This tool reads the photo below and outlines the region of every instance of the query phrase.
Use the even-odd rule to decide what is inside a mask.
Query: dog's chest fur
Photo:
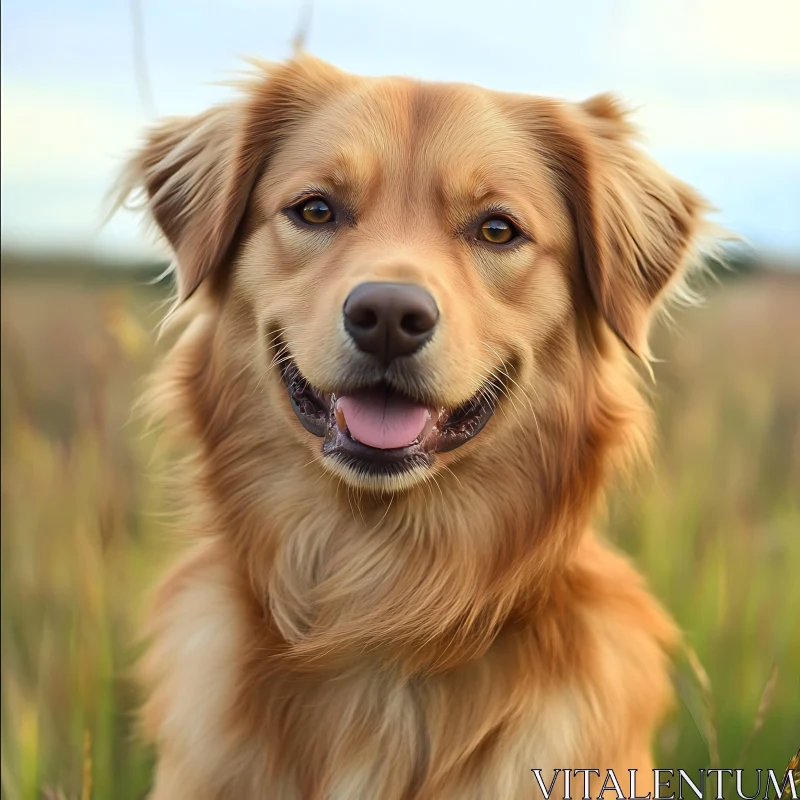
[[[174,572],[162,597],[157,634],[146,665],[152,691],[145,717],[161,753],[153,800],[178,797],[296,800],[380,797],[384,800],[536,797],[532,769],[581,768],[598,758],[626,769],[641,765],[640,747],[667,694],[665,673],[653,635],[630,625],[617,632],[624,619],[611,617],[588,620],[596,636],[581,643],[592,662],[593,681],[545,680],[524,631],[496,642],[482,658],[441,674],[403,678],[366,656],[340,671],[299,676],[271,668],[268,655],[259,653],[236,586],[225,566],[204,555]],[[623,753],[606,749],[607,741],[620,741],[629,740]]]

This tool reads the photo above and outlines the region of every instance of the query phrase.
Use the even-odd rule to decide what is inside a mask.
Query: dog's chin
[[[326,391],[313,386],[288,354],[283,355],[281,373],[293,411],[304,428],[321,439],[322,466],[352,486],[376,491],[402,491],[427,480],[435,469],[438,454],[455,450],[478,436],[494,413],[503,388],[497,381],[487,382],[466,402],[455,408],[449,408],[432,399],[422,401],[409,396],[386,381],[355,389],[343,386],[337,391]]]

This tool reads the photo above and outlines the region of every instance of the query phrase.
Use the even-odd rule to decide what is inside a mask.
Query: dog
[[[190,451],[178,470],[187,488],[183,529],[192,545],[156,591],[149,648],[143,662],[143,728],[158,752],[152,798],[311,800],[467,800],[535,797],[569,770],[613,770],[621,781],[636,769],[641,793],[653,790],[651,747],[655,731],[672,704],[670,665],[680,634],[631,564],[593,531],[591,519],[609,479],[647,453],[651,421],[643,387],[649,321],[682,286],[706,231],[707,204],[695,191],[660,168],[641,150],[626,112],[611,94],[576,103],[462,85],[354,76],[304,53],[278,64],[255,62],[234,99],[197,116],[167,119],[152,128],[124,170],[119,197],[140,190],[146,210],[174,252],[177,300],[169,320],[181,329],[156,376],[154,396],[169,432]],[[596,797],[600,778],[585,772],[586,788]]]

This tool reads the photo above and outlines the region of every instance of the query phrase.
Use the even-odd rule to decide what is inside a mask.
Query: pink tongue
[[[337,403],[344,416],[348,430],[354,439],[368,446],[380,449],[389,449],[405,447],[415,441],[422,431],[430,415],[429,408],[398,397],[372,393],[338,397]]]

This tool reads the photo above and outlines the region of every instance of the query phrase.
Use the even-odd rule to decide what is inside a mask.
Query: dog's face
[[[701,203],[689,189],[658,170],[630,144],[626,123],[607,97],[579,106],[455,85],[424,84],[402,79],[360,79],[306,57],[277,68],[250,86],[246,100],[191,120],[168,123],[153,135],[135,163],[155,218],[177,253],[179,288],[184,299],[204,280],[212,286],[222,313],[249,318],[239,343],[262,392],[269,392],[272,426],[349,484],[368,489],[406,489],[481,449],[509,458],[548,428],[549,408],[575,387],[589,346],[602,349],[610,331],[635,352],[643,352],[650,307],[679,271],[696,229]]]
[[[540,156],[489,95],[469,87],[432,87],[404,82],[362,81],[348,97],[320,108],[285,142],[253,190],[251,202],[256,222],[242,246],[236,284],[256,309],[277,380],[285,381],[289,398],[277,413],[295,415],[305,429],[289,424],[301,440],[323,455],[322,464],[351,482],[376,486],[408,485],[460,454],[459,450],[474,438],[490,439],[494,425],[484,428],[513,381],[532,383],[547,340],[570,314],[569,273],[564,267],[570,253],[569,217]]]

